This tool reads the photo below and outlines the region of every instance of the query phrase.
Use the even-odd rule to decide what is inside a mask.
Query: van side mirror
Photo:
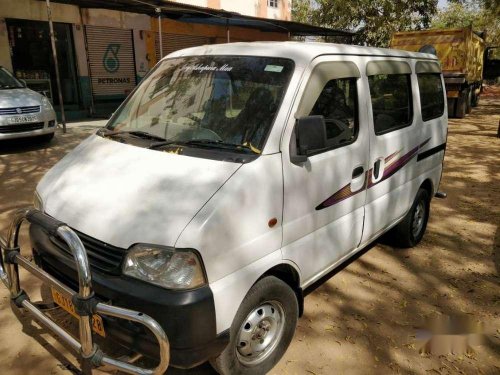
[[[23,79],[19,79],[20,82],[24,88],[27,88],[27,82]]]
[[[295,126],[296,144],[296,151],[291,156],[291,161],[294,163],[299,163],[307,161],[308,156],[315,152],[326,148],[326,127],[324,117],[320,115],[314,115],[303,117],[298,119]]]

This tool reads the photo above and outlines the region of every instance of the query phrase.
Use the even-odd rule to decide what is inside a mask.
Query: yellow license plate
[[[53,288],[51,287],[52,296],[55,303],[61,307],[67,312],[77,318],[80,318],[76,312],[74,305],[70,299]],[[107,337],[106,336],[102,319],[99,315],[94,314],[92,317],[92,327],[93,331],[103,337]]]

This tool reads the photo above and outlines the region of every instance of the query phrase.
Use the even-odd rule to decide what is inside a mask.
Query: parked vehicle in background
[[[44,96],[32,90],[27,88],[25,83],[17,79],[6,69],[0,66],[0,140],[7,139],[29,137],[40,137],[48,141],[53,138],[55,130],[56,120],[56,116],[53,108],[49,100]]]
[[[405,32],[398,32],[393,35],[390,46],[397,49],[430,53],[436,54],[441,63],[446,87],[448,102],[448,116],[462,118],[471,111],[471,108],[477,106],[481,92],[483,73],[485,43],[481,36],[474,32],[471,27],[456,29],[440,29]]]
[[[484,58],[484,71],[483,78],[488,81],[493,81],[493,83],[500,83],[500,47],[496,46],[494,47],[490,47],[486,48]]]

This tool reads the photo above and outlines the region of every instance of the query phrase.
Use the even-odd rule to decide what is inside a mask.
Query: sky
[[[444,8],[446,6],[447,2],[447,0],[438,0],[438,7],[440,8]]]

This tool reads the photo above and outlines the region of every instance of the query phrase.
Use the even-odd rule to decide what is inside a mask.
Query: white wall
[[[221,0],[221,8],[225,10],[239,13],[244,15],[253,16],[258,16],[258,0]],[[267,1],[268,0],[262,0]]]

